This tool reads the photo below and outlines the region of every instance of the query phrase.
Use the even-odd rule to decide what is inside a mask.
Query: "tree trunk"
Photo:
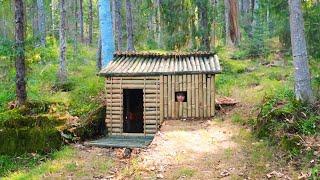
[[[212,12],[213,18],[212,16],[211,31],[211,44],[214,49],[216,46],[216,32],[217,32],[216,30],[217,26],[216,28],[216,23],[217,19],[216,16],[218,13],[216,11],[217,4],[217,0],[211,0]]]
[[[73,40],[73,58],[77,58],[76,57],[78,53],[78,0],[74,0],[74,22],[75,26],[74,24],[73,37],[74,35]]]
[[[230,7],[229,0],[224,0],[225,12],[225,36],[226,44],[227,46],[231,46],[233,45],[232,42],[230,35],[230,16],[229,11],[230,13]]]
[[[36,3],[32,2],[31,5],[30,9],[30,13],[32,17],[31,21],[32,27],[33,38],[34,37],[38,37],[39,33],[39,25],[38,27],[39,23],[39,18],[38,18],[39,16]]]
[[[60,62],[59,67],[58,78],[60,83],[65,83],[67,79],[67,75],[66,58],[66,35],[65,31],[66,25],[66,13],[65,0],[60,0],[60,29],[59,33],[60,39]]]
[[[122,41],[123,41],[122,28],[122,24],[121,7],[122,7],[121,0],[115,0],[115,24],[116,34],[115,32],[116,36],[116,42],[117,46],[116,51],[121,51],[123,46]]]
[[[93,7],[92,0],[89,0],[89,30],[88,34],[89,32],[88,37],[89,35],[88,39],[89,37],[89,44],[92,44],[93,36]]]
[[[18,105],[23,105],[26,101],[27,97],[26,86],[26,82],[25,78],[26,72],[25,62],[24,49],[24,9],[23,0],[15,0],[15,29],[16,50],[17,52],[15,65],[16,67],[16,93]]]
[[[161,33],[162,35],[161,20],[161,9],[160,11],[161,5],[160,0],[155,0],[156,2],[156,9],[157,15],[156,19],[157,29],[157,35],[156,39],[157,39],[158,48],[161,48],[162,47],[162,43],[161,39],[162,37]]]
[[[84,41],[84,29],[83,14],[83,0],[78,1],[80,2],[79,5],[79,17],[80,31],[80,35],[81,40],[82,44]]]
[[[45,16],[45,12],[43,0],[37,0],[38,17],[38,25],[40,36],[40,40],[41,46],[45,46],[46,42],[46,29],[45,18],[46,20]]]
[[[209,29],[208,16],[206,2],[206,1],[201,0],[203,1],[198,1],[199,16],[200,20],[200,27],[198,28],[201,32],[201,50],[208,51],[210,51],[210,38]]]
[[[295,90],[296,98],[305,102],[312,103],[314,102],[315,98],[314,98],[311,86],[311,79],[308,61],[308,57],[305,37],[304,30],[304,23],[303,16],[301,8],[301,0],[289,0],[290,24],[291,35],[292,53],[294,62],[295,72]]]
[[[259,1],[257,0],[252,0],[252,17],[251,30],[250,37],[254,37],[253,36],[256,30],[256,27],[258,23],[257,20],[258,22],[258,15],[259,5]]]
[[[111,60],[112,60],[115,47],[114,48],[114,43],[112,27],[112,21],[111,14],[110,1],[108,0],[99,0],[99,10],[100,26],[101,46],[102,66],[103,66]]]
[[[133,32],[133,24],[132,11],[132,7],[131,2],[130,0],[126,0],[126,18],[127,34],[127,50],[130,51],[135,51],[134,45]]]
[[[229,16],[230,20],[230,35],[233,45],[239,45],[240,43],[240,32],[239,19],[239,15],[238,2],[235,0],[229,0],[230,10]]]
[[[96,65],[98,70],[101,70],[102,66],[102,58],[101,54],[102,48],[101,38],[99,35],[98,44],[97,59]]]
[[[116,24],[116,9],[115,11],[116,7],[116,3],[115,1],[117,0],[111,0],[111,4],[112,18],[113,35],[114,41],[115,39],[115,44],[117,44],[116,39],[117,39],[116,36],[116,26],[115,28]]]

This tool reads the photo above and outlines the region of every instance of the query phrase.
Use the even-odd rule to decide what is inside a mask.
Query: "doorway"
[[[144,109],[143,104],[143,90],[141,89],[123,89],[123,132],[126,133],[144,133],[144,128],[143,109]]]

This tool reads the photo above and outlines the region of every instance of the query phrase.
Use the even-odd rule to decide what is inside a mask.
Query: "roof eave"
[[[102,77],[129,77],[146,76],[152,76],[169,75],[177,75],[200,74],[221,74],[222,72],[222,70],[217,70],[219,71],[200,71],[202,72],[197,71],[181,72],[174,72],[176,73],[168,72],[163,72],[145,73],[110,73],[100,72],[98,75]]]

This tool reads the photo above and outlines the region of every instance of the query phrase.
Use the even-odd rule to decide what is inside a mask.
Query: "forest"
[[[0,0],[0,179],[267,179],[320,179],[320,0],[314,0],[50,0]],[[109,102],[106,93],[108,79],[99,74],[117,54],[113,53],[128,55],[137,54],[148,54],[152,56],[188,54],[215,54],[219,59],[222,71],[215,75],[215,95],[210,97],[215,100],[215,116],[208,119],[191,120],[187,119],[164,120],[159,131],[155,133],[151,145],[145,148],[105,148],[86,146],[86,142],[106,136],[106,120]]]

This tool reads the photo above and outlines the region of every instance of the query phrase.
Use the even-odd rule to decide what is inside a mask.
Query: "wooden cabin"
[[[150,135],[155,134],[164,120],[175,119],[195,119],[210,118],[215,115],[215,74],[220,73],[221,69],[218,56],[212,53],[159,54],[143,53],[115,53],[113,59],[105,68],[101,70],[100,75],[106,77],[106,105],[107,109],[106,124],[109,135]]]

